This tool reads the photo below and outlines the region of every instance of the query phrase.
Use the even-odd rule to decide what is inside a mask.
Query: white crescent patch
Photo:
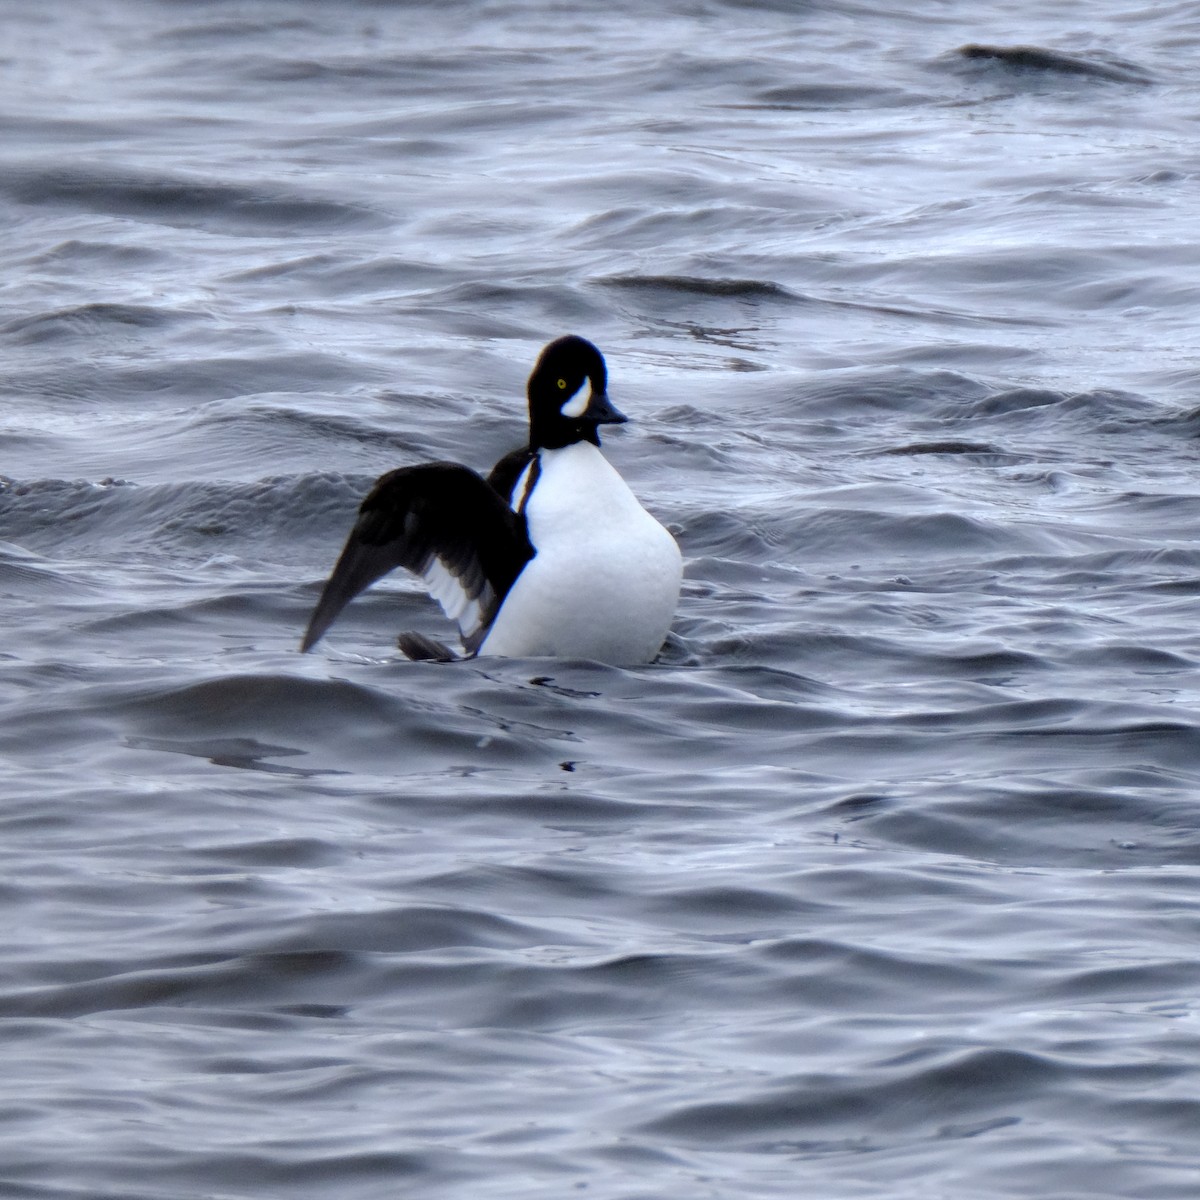
[[[565,416],[572,419],[581,417],[586,410],[590,401],[590,394],[582,385],[575,395],[561,407],[560,412]]]

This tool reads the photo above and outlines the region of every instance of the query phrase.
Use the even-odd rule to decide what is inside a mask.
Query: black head
[[[583,440],[599,446],[598,425],[608,423],[623,423],[628,419],[611,405],[606,394],[607,374],[604,360],[599,350],[584,338],[570,334],[545,346],[527,384],[530,422],[530,445],[536,448],[557,449]],[[583,391],[585,383],[591,384],[587,391]]]

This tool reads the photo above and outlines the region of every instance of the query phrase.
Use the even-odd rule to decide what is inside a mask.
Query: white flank
[[[648,662],[660,651],[676,609],[682,574],[681,554],[672,536],[642,507],[619,474],[590,443],[577,443],[561,449],[540,451],[542,470],[525,513],[536,554],[515,582],[479,652],[484,655],[577,657],[617,664]]]

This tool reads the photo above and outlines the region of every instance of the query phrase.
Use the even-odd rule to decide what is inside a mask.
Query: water
[[[1195,1197],[1200,1159],[1198,692],[1197,138],[1199,17],[1192,4],[892,5],[749,3],[352,4],[48,2],[0,5],[3,443],[0,515],[3,982],[0,992],[0,1191],[13,1200],[446,1197],[795,1198]],[[681,541],[688,567],[677,621],[660,663],[634,671],[563,662],[404,663],[394,634],[446,627],[409,579],[395,578],[358,599],[313,655],[295,653],[300,633],[366,486],[386,468],[443,456],[485,467],[521,439],[523,382],[542,343],[573,330],[607,352],[614,399],[636,422],[606,439],[606,452]],[[1117,81],[955,55],[965,42],[1039,45],[1120,70]]]

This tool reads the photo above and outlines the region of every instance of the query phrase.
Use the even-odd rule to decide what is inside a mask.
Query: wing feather
[[[456,621],[468,651],[476,650],[514,580],[533,555],[523,515],[515,513],[495,487],[469,468],[454,463],[432,463],[391,471],[379,479],[361,505],[358,518],[316,606],[301,645],[302,653],[317,643],[350,600],[392,570],[400,566],[420,575],[449,618]]]

